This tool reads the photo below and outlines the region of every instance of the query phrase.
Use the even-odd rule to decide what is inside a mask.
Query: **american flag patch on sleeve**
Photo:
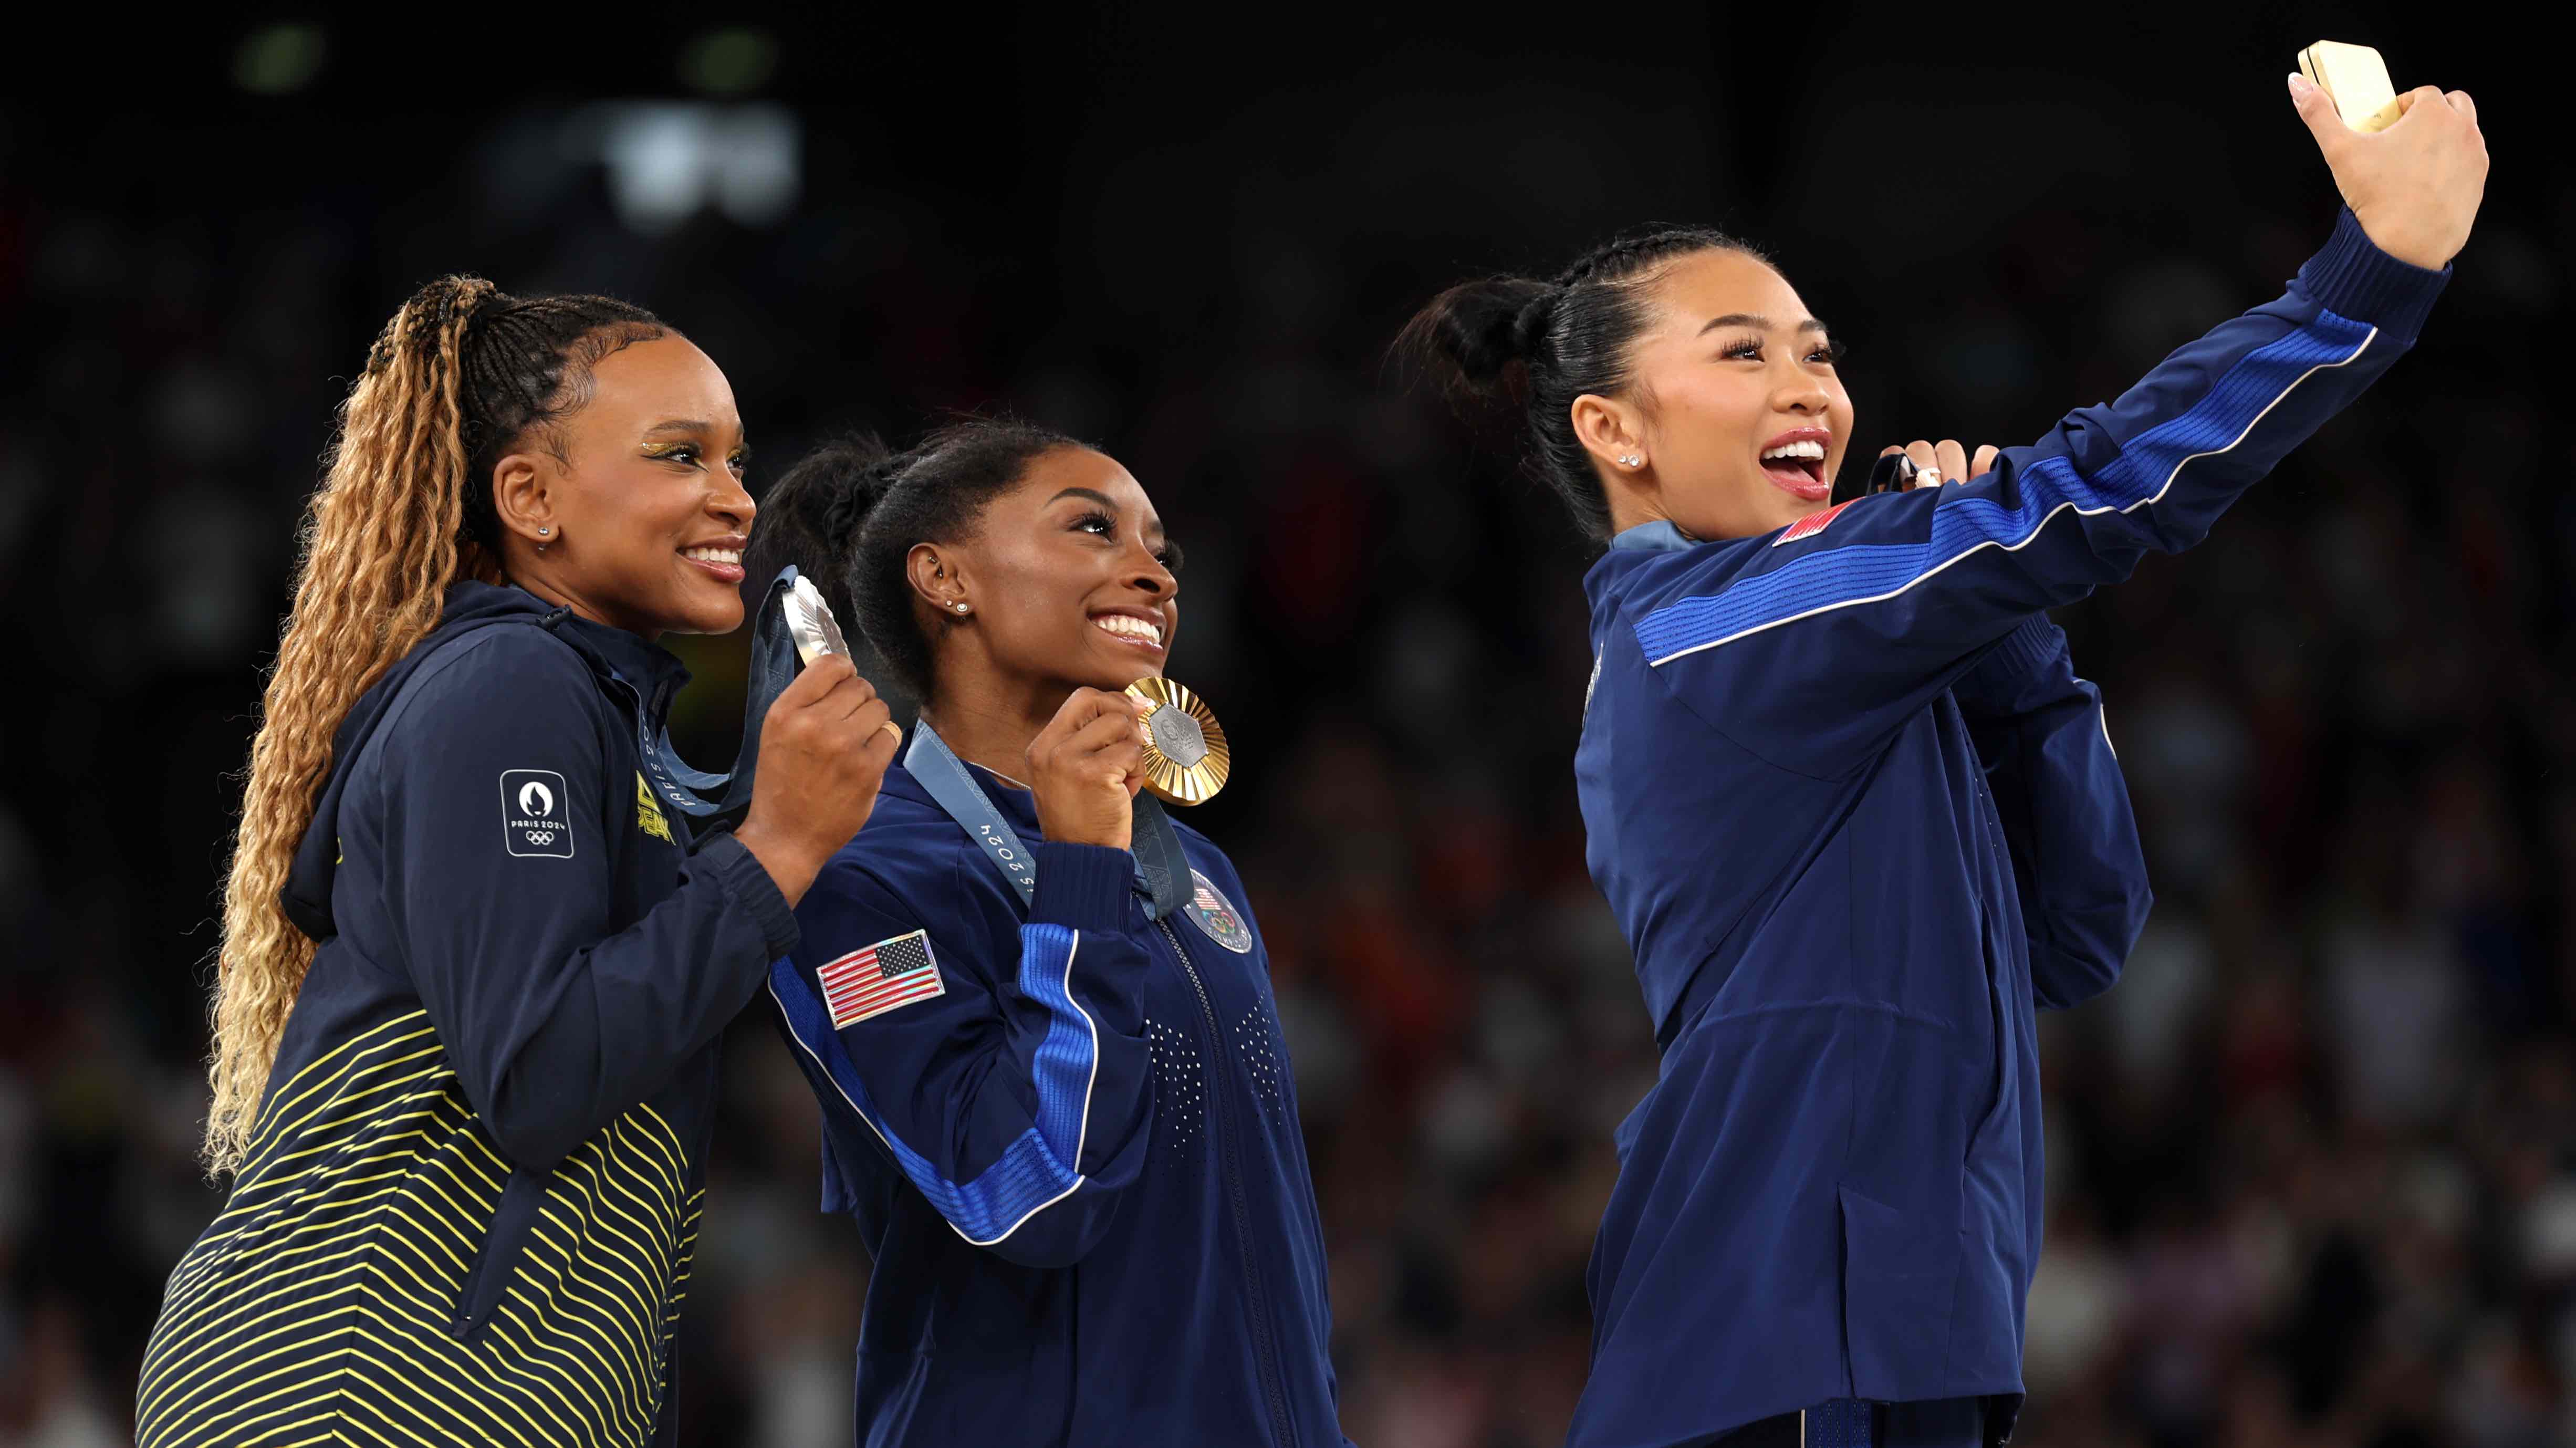
[[[1776,547],[1812,536],[1823,531],[1842,510],[1850,505],[1853,499],[1818,512],[1807,515],[1788,527],[1772,546]]]
[[[944,995],[944,984],[925,931],[918,930],[862,948],[826,963],[817,973],[834,1028],[844,1028],[910,1004]]]

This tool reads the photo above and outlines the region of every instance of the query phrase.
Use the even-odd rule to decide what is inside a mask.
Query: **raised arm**
[[[731,837],[712,837],[684,863],[678,887],[625,930],[610,930],[615,836],[635,814],[633,779],[604,780],[603,744],[595,685],[571,650],[534,629],[496,628],[428,666],[440,671],[417,680],[382,743],[387,902],[415,985],[470,1101],[513,1164],[540,1171],[667,1082],[680,1063],[713,1040],[760,988],[768,961],[794,945],[798,931],[787,901],[759,862]],[[543,821],[541,841],[509,823],[515,818]],[[506,699],[492,697],[495,676],[511,681]]]
[[[1862,498],[1754,544],[1718,551],[1705,566],[1682,558],[1630,595],[1628,614],[1642,654],[1674,689],[1751,749],[1791,768],[1836,773],[1853,767],[1989,645],[2030,615],[2126,577],[2146,551],[2175,551],[2197,542],[2227,506],[2380,375],[2412,342],[2448,276],[2442,268],[2466,237],[2483,190],[2485,151],[2467,96],[2418,91],[2401,121],[2375,136],[2356,134],[2293,90],[2349,204],[2328,242],[2278,299],[2224,323],[2172,355],[2113,403],[2076,410],[2031,446],[2006,449],[1988,474],[1935,489]]]

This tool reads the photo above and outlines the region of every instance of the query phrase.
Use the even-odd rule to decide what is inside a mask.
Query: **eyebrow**
[[[646,429],[644,435],[648,437],[665,433],[712,433],[716,425],[708,421],[696,419],[675,419],[658,423]],[[747,434],[738,437],[734,452],[740,459],[747,460],[753,452]]]
[[[1106,494],[1091,488],[1080,486],[1064,488],[1047,500],[1049,505],[1068,497],[1079,497],[1093,502],[1114,514],[1118,511],[1118,505]],[[1151,531],[1164,532],[1164,525],[1159,517],[1148,516],[1147,522]]]
[[[1087,487],[1073,486],[1061,490],[1047,500],[1048,505],[1068,497],[1077,497],[1094,502],[1115,516],[1117,504],[1104,493]],[[1176,563],[1179,555],[1179,544],[1170,542],[1167,528],[1159,517],[1148,516],[1148,535],[1162,534],[1170,545]]]
[[[1762,314],[1746,313],[1730,313],[1712,319],[1700,329],[1700,334],[1726,327],[1741,326],[1767,330],[1773,325],[1770,319]],[[1830,332],[1827,323],[1811,317],[1800,321],[1794,330],[1801,332]]]

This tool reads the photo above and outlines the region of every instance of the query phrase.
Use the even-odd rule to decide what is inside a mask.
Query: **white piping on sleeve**
[[[2131,512],[2162,499],[2185,465],[2202,458],[2224,454],[2241,444],[2268,413],[2317,371],[2344,366],[2359,358],[2375,340],[2379,329],[2375,326],[2344,359],[2316,364],[2291,382],[2248,423],[2238,436],[2222,447],[2181,458],[2155,492],[2123,508],[2108,507],[2082,508],[2071,498],[2049,511],[2018,542],[2006,543],[1998,539],[1984,539],[1892,590],[1865,597],[1835,601],[1789,616],[1748,627],[1725,637],[1684,648],[1649,661],[1651,667],[1826,612],[1897,597],[1987,547],[2015,553],[2030,544],[2058,514],[2074,508],[2080,516]]]

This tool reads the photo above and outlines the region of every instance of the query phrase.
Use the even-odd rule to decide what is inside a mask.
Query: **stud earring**
[[[1630,454],[1621,456],[1619,461],[1622,465],[1633,468],[1639,466],[1643,460],[1639,455]]]
[[[968,610],[968,606],[963,602],[957,602],[952,604],[952,608],[959,614],[965,614]]]
[[[541,526],[538,531],[541,536],[546,536],[550,534],[551,527]]]

